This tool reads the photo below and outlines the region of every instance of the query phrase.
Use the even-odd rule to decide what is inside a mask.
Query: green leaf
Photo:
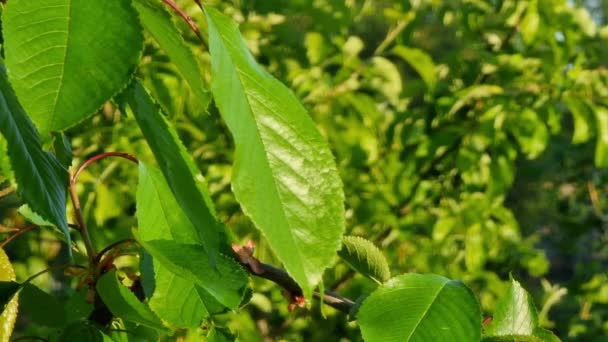
[[[474,85],[469,87],[462,90],[457,94],[458,100],[454,103],[449,112],[448,117],[454,114],[464,107],[464,106],[472,101],[497,95],[504,93],[502,87],[495,85],[487,85]]]
[[[6,62],[11,82],[19,99],[39,130],[43,139],[47,140],[49,132],[63,130],[81,121],[101,107],[103,103],[120,91],[129,80],[138,63],[143,44],[142,29],[130,1],[116,0],[93,1],[85,0],[12,0],[6,7],[3,14],[3,35],[5,40]]]
[[[17,183],[19,193],[32,210],[62,230],[66,237],[68,245],[70,245],[70,237],[67,224],[65,203],[67,194],[68,172],[51,153],[43,151],[38,133],[18,102],[7,80],[4,68],[0,66],[0,131],[8,143],[8,154]]]
[[[481,317],[479,305],[474,295],[462,282],[450,280],[441,276],[429,274],[412,274],[396,276],[380,287],[365,299],[358,312],[357,317],[364,339],[369,342],[412,341],[479,341],[481,337]]]
[[[0,342],[8,342],[12,334],[17,317],[18,311],[18,298],[14,297],[15,293],[19,290],[19,284],[15,282],[15,273],[9,259],[4,250],[0,248]]]
[[[101,331],[90,321],[83,320],[81,321],[77,321],[69,325],[62,330],[61,334],[56,341],[70,341],[93,342],[114,342],[110,337],[106,335]]]
[[[198,63],[194,55],[183,39],[181,33],[175,25],[170,14],[164,8],[163,4],[157,1],[145,0],[135,0],[134,5],[139,14],[140,19],[147,32],[151,34],[156,41],[178,68],[181,74],[188,83],[191,89],[198,101],[206,106],[210,101],[210,94],[207,90],[206,82],[204,80]]]
[[[23,287],[19,294],[19,305],[22,312],[25,313],[32,322],[49,327],[60,327],[66,323],[66,311],[64,305],[55,297],[43,291],[39,288],[29,283],[23,285]]]
[[[138,300],[130,290],[119,282],[116,276],[116,271],[112,270],[99,278],[96,287],[99,295],[105,304],[114,316],[138,323],[155,329],[162,330],[166,329],[156,315],[152,312],[148,306]]]
[[[145,249],[153,256],[155,260],[175,274],[200,286],[204,289],[222,304],[231,309],[237,309],[241,303],[248,281],[247,274],[237,262],[230,258],[220,254],[214,268],[208,261],[202,246],[198,245],[178,243],[171,240],[145,240],[138,236],[138,240]]]
[[[0,310],[4,310],[9,303],[20,289],[22,285],[14,281],[0,281]]]
[[[215,326],[209,331],[207,338],[207,342],[229,342],[236,341],[236,336],[230,332],[230,330],[226,328],[223,328]]]
[[[191,157],[179,139],[175,130],[168,122],[150,96],[139,82],[134,82],[129,91],[129,102],[139,126],[150,147],[177,202],[194,227],[199,238],[195,241],[203,245],[211,264],[215,264],[220,244],[220,238],[224,231],[223,225],[215,217],[215,212],[205,183],[195,180],[200,173],[197,169]]]
[[[149,301],[150,308],[162,319],[179,327],[197,328],[201,323],[202,320],[209,317],[211,313],[218,313],[218,311],[223,311],[223,306],[216,301],[213,297],[202,288],[198,286],[194,282],[178,276],[158,262],[154,262],[154,282],[155,286],[153,294]],[[206,308],[209,304],[210,309]],[[220,310],[216,310],[219,306]]]
[[[574,132],[572,142],[575,144],[583,143],[589,140],[594,133],[594,130],[592,125],[593,119],[593,114],[587,104],[582,100],[573,96],[566,96],[563,100],[573,116],[574,122]]]
[[[538,11],[538,0],[532,0],[528,2],[525,14],[522,20],[520,27],[520,31],[523,39],[526,44],[530,44],[533,43],[536,36],[539,28],[540,18]]]
[[[307,298],[311,297],[313,288],[320,280],[325,269],[331,265],[339,248],[344,228],[344,196],[341,183],[331,151],[302,106],[291,91],[259,66],[247,49],[236,24],[213,8],[205,7],[208,26],[213,78],[212,89],[215,101],[234,138],[236,148],[232,182],[233,191],[244,212],[262,232],[290,275],[298,282]]]
[[[595,152],[595,165],[598,167],[608,167],[608,110],[603,107],[595,107],[594,111],[597,122],[597,126],[598,134]]]
[[[428,89],[433,90],[437,81],[435,71],[435,65],[431,57],[427,53],[422,50],[414,48],[410,48],[403,46],[397,46],[391,51],[395,54],[400,57],[412,67],[421,77],[427,85]]]
[[[467,269],[471,272],[481,271],[485,265],[486,259],[486,252],[484,244],[483,237],[482,227],[480,223],[475,223],[469,227],[466,231],[465,240],[465,262]]]
[[[546,148],[549,138],[549,131],[545,123],[541,120],[536,112],[527,108],[520,112],[519,115],[513,117],[510,127],[515,138],[519,144],[523,152],[528,159],[533,159],[538,157]]]
[[[499,301],[496,307],[492,322],[485,326],[485,335],[489,337],[498,336],[518,336],[535,337],[543,341],[560,341],[557,337],[550,332],[541,328],[539,325],[538,314],[535,305],[527,292],[522,288],[521,284],[513,279],[511,279],[511,284],[507,291]],[[516,341],[528,341],[523,339],[516,339]]]
[[[379,284],[386,282],[390,277],[390,270],[387,262],[381,251],[371,242],[363,238],[355,236],[345,236],[343,239],[343,247],[337,254],[356,271],[371,279]]]

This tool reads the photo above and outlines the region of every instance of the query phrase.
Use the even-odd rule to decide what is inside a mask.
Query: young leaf
[[[215,217],[215,212],[205,184],[197,181],[196,176],[200,173],[177,135],[176,131],[172,128],[150,96],[139,82],[134,82],[129,91],[129,102],[139,126],[151,149],[175,198],[191,223],[198,236],[196,241],[203,245],[211,264],[215,264],[220,244],[220,238],[223,233],[224,227]],[[172,229],[178,229],[178,226],[168,226]]]
[[[81,0],[14,0],[7,4],[2,18],[7,67],[10,79],[21,102],[41,133],[43,140],[47,140],[49,132],[63,130],[77,123],[100,108],[102,104],[123,88],[130,78],[138,63],[143,44],[142,29],[130,1],[116,0],[93,1]]]
[[[148,306],[138,300],[133,293],[119,282],[116,276],[116,271],[112,270],[99,278],[96,287],[99,295],[112,314],[118,317],[144,325],[155,329],[162,330],[166,329],[156,315],[152,312]]]
[[[4,68],[0,66],[0,131],[6,140],[9,147],[8,154],[16,180],[19,186],[19,193],[32,210],[62,230],[66,237],[68,245],[70,244],[70,237],[67,224],[65,203],[67,194],[68,172],[51,153],[43,151],[38,133],[18,102],[9,84]]]
[[[484,328],[486,337],[483,341],[495,341],[494,337],[498,337],[517,338],[516,341],[530,340],[536,338],[542,341],[560,341],[555,335],[539,326],[538,314],[535,305],[527,292],[522,287],[519,282],[511,278],[511,284],[505,295],[499,300],[492,321]]]
[[[163,4],[157,1],[145,0],[137,0],[133,3],[139,14],[140,19],[147,32],[151,34],[156,41],[175,64],[182,76],[188,83],[193,93],[199,102],[206,106],[210,100],[210,94],[207,90],[207,86],[202,76],[200,68],[194,55],[184,41],[180,32],[173,21],[170,14],[165,10]]]
[[[2,248],[0,250],[0,342],[8,342],[12,334],[17,317],[18,311],[18,298],[13,297],[20,287],[15,281],[15,273],[8,257]]]
[[[243,210],[266,237],[270,245],[289,273],[301,286],[306,297],[310,299],[314,286],[320,281],[324,270],[331,264],[340,245],[340,238],[344,230],[344,194],[335,163],[326,142],[317,130],[313,122],[291,91],[259,66],[247,49],[236,24],[213,8],[205,7],[208,26],[213,78],[212,89],[215,101],[234,138],[236,148],[232,184],[235,195]]]
[[[583,143],[589,140],[594,133],[592,122],[593,122],[593,114],[586,102],[572,95],[564,97],[563,100],[573,117],[574,123],[574,131],[572,141],[574,144]]]
[[[379,284],[386,282],[390,277],[390,270],[387,262],[382,252],[371,242],[358,236],[345,236],[343,239],[343,247],[337,254],[356,271],[371,279]]]
[[[462,282],[450,280],[441,276],[429,274],[405,274],[393,278],[381,286],[365,299],[358,312],[357,317],[364,339],[369,342],[412,341],[428,342],[439,341],[479,341],[481,337],[481,317],[479,305],[474,295]]]

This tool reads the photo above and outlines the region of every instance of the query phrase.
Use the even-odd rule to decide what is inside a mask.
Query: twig
[[[81,205],[77,193],[76,194],[75,179],[77,177],[71,177],[72,181],[70,182],[69,189],[70,195],[74,209],[75,217],[81,234],[84,242],[88,257],[91,268],[95,265],[94,263],[96,259],[95,250],[90,236],[88,230],[86,223],[83,216],[82,211]]]
[[[187,23],[190,28],[203,43],[205,41],[204,40],[198,28],[190,16],[187,15],[182,9],[178,7],[176,3],[171,0],[163,0],[163,2],[169,6]],[[197,4],[202,8],[202,6],[197,0]]]
[[[39,227],[38,226],[33,224],[27,226],[20,229],[0,242],[0,248],[4,248],[4,246],[14,239],[25,233],[30,230],[34,229]]]
[[[249,240],[246,245],[242,246],[234,245],[232,247],[235,251],[239,262],[252,274],[261,278],[269,280],[277,284],[287,291],[292,297],[292,303],[290,303],[290,307],[294,304],[293,300],[296,300],[302,296],[302,290],[295,280],[289,276],[287,272],[271,265],[263,263],[253,256],[253,243]],[[348,298],[339,295],[331,291],[324,291],[323,302],[328,305],[344,313],[348,314],[355,303]],[[314,291],[314,298],[321,299],[320,291]]]
[[[11,186],[8,187],[4,189],[0,190],[0,198],[1,198],[8,195],[14,191],[15,191],[15,187]]]
[[[105,152],[96,155],[90,158],[83,163],[77,170],[74,174],[71,179],[71,183],[75,184],[79,175],[83,171],[91,164],[99,160],[109,157],[118,157],[126,159],[136,164],[140,163],[135,157],[127,153],[121,152]]]
[[[118,246],[123,244],[132,243],[136,242],[136,240],[132,238],[128,238],[128,239],[121,240],[113,243],[109,245],[104,248],[97,254],[95,262],[97,263],[100,261],[104,254],[108,252]]]

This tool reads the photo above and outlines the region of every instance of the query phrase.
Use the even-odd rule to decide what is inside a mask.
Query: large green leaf
[[[144,325],[159,330],[165,330],[164,326],[157,316],[153,313],[147,305],[139,301],[135,295],[118,281],[115,270],[112,270],[98,279],[96,287],[99,295],[112,314],[118,317]]]
[[[144,0],[135,0],[134,5],[138,12],[143,25],[170,58],[179,70],[184,79],[186,80],[199,103],[206,105],[210,100],[210,94],[207,90],[206,82],[204,80],[198,63],[194,55],[183,39],[179,30],[175,25],[170,14],[164,8],[164,4],[158,1]]]
[[[25,283],[19,294],[19,302],[20,310],[26,314],[29,320],[33,323],[50,327],[62,327],[66,322],[66,309],[62,302],[58,300],[58,298],[43,291],[30,283]]]
[[[92,1],[88,0],[12,0],[7,5],[2,18],[5,43],[6,61],[10,79],[21,102],[46,141],[48,132],[62,130],[75,124],[94,112],[104,103],[123,88],[136,68],[143,45],[142,29],[130,1],[117,0]]]
[[[15,282],[15,273],[9,259],[4,250],[0,248],[0,342],[9,342],[17,318],[18,310],[18,298],[14,298],[15,293],[19,290],[19,284]]]
[[[462,282],[450,280],[437,275],[407,274],[393,278],[373,292],[362,304],[358,312],[357,317],[364,339],[369,342],[412,341],[479,341],[481,337],[481,317],[479,305],[474,295]]]
[[[343,247],[338,253],[340,257],[350,265],[353,269],[376,282],[380,284],[386,281],[390,278],[390,270],[386,259],[382,253],[372,242],[357,236],[345,236],[343,239]]]
[[[498,337],[515,338],[515,341],[525,341],[537,339],[545,342],[560,341],[555,335],[539,326],[538,314],[535,305],[527,292],[522,287],[519,282],[512,279],[509,287],[506,293],[498,302],[492,321],[484,328],[486,337],[483,341],[494,341],[493,337]]]
[[[157,105],[139,82],[134,82],[129,90],[129,103],[140,128],[150,147],[177,202],[192,224],[198,236],[197,242],[203,245],[212,264],[216,262],[217,256],[224,227],[216,218],[214,209],[207,190],[205,182],[195,180],[200,173],[197,169],[191,157],[179,139],[175,130],[165,118]]]
[[[137,215],[139,226],[138,236],[143,240],[165,239],[181,243],[195,243],[199,240],[195,229],[175,200],[172,193],[161,172],[140,162],[139,183],[137,193]],[[151,309],[162,318],[178,326],[197,327],[202,319],[223,308],[211,295],[193,281],[176,275],[172,269],[166,267],[154,260],[153,274],[154,290],[149,302]],[[220,282],[219,286],[223,286]]]
[[[305,296],[309,298],[315,285],[320,281],[324,270],[331,264],[340,245],[340,238],[344,230],[344,197],[341,182],[332,156],[326,142],[317,130],[313,122],[292,92],[260,67],[247,49],[236,24],[213,8],[205,7],[208,26],[213,78],[212,89],[215,101],[235,140],[236,148],[232,184],[235,195],[243,210],[264,234],[273,250],[290,274],[301,285]]]
[[[0,131],[6,140],[9,147],[8,154],[16,180],[19,186],[19,193],[32,210],[62,230],[70,245],[70,237],[67,224],[65,203],[67,194],[68,172],[52,154],[42,150],[40,139],[35,127],[24,112],[10,86],[2,66],[0,72]]]
[[[69,341],[92,342],[114,342],[114,340],[105,334],[100,330],[90,321],[83,320],[81,321],[76,321],[62,329],[59,336],[58,335],[57,341]]]

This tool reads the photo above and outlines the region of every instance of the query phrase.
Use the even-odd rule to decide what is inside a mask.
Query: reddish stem
[[[182,9],[178,7],[176,3],[171,0],[163,0],[163,2],[167,4],[169,6],[187,23],[190,28],[197,36],[200,40],[204,42],[202,35],[201,36],[200,31],[190,16],[187,15]],[[200,5],[202,9],[202,5],[196,0],[195,1]]]
[[[0,243],[0,248],[2,248],[11,241],[16,238],[30,230],[34,229],[39,227],[37,225],[31,224],[20,229],[6,238],[2,241]]]
[[[90,158],[83,163],[77,170],[74,174],[71,179],[71,184],[75,184],[80,173],[86,169],[89,165],[99,160],[109,157],[120,157],[128,160],[136,164],[140,163],[135,157],[127,153],[121,152],[105,152],[96,155]]]

